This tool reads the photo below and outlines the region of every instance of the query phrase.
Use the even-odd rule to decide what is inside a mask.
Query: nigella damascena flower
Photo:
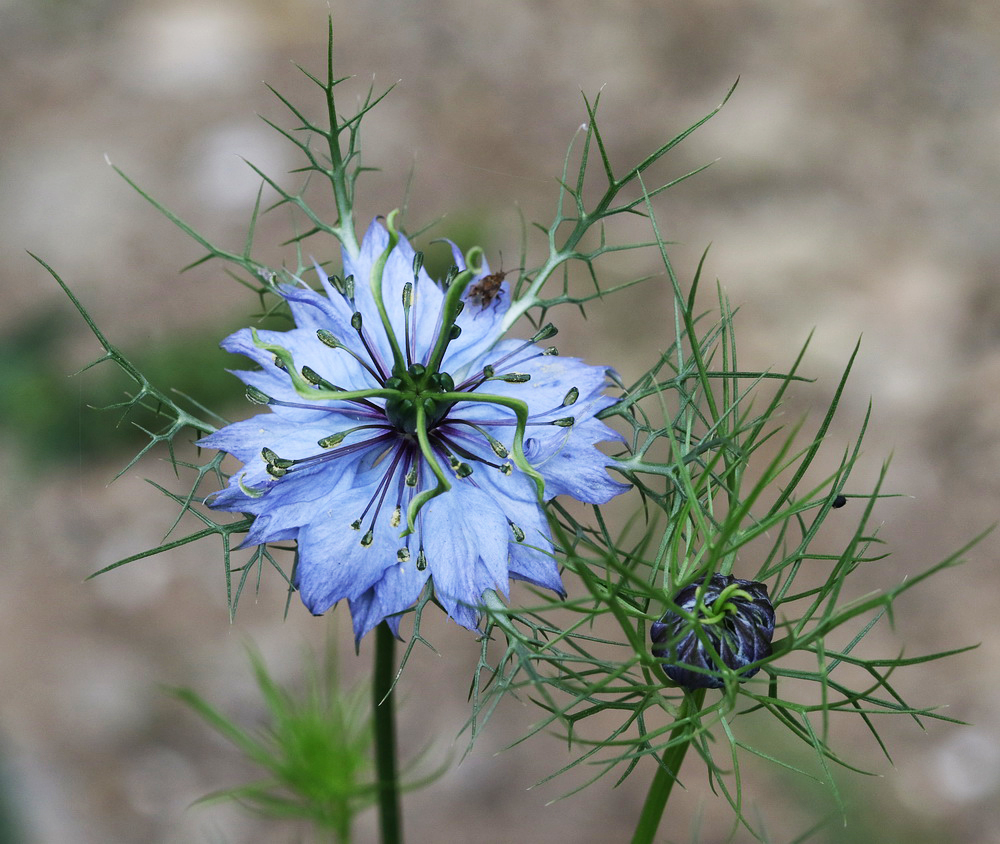
[[[759,665],[745,671],[745,667],[770,655],[775,622],[775,615],[764,584],[715,573],[706,584],[703,577],[680,590],[671,602],[682,611],[668,610],[650,629],[653,655],[664,660],[663,668],[669,678],[685,688],[721,688],[725,684],[719,673],[731,668],[743,680],[757,673]]]
[[[300,282],[279,286],[297,326],[286,332],[242,329],[223,341],[224,349],[251,357],[261,369],[234,373],[246,383],[248,397],[271,411],[225,427],[199,443],[234,455],[245,465],[210,502],[211,507],[255,516],[244,545],[296,540],[295,583],[307,608],[317,615],[346,598],[358,639],[384,619],[397,631],[400,612],[412,605],[430,578],[436,600],[455,621],[474,630],[483,592],[492,589],[506,595],[510,577],[563,593],[541,500],[564,493],[587,503],[603,503],[628,487],[607,476],[608,459],[594,445],[621,438],[594,416],[614,401],[604,394],[607,371],[537,345],[556,331],[548,325],[527,342],[500,339],[501,321],[510,304],[508,284],[491,275],[478,249],[469,254],[473,269],[453,245],[455,270],[447,287],[431,280],[409,243],[395,231],[391,214],[387,229],[374,220],[355,258],[345,253],[342,280],[317,269],[321,293]]]

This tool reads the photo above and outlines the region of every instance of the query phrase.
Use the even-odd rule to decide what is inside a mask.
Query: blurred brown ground
[[[875,413],[860,477],[871,479],[891,452],[890,487],[913,495],[881,506],[882,535],[893,552],[881,575],[889,583],[934,563],[997,518],[1000,340],[1000,5],[985,0],[748,2],[360,0],[333,3],[339,72],[398,87],[366,122],[365,161],[384,169],[360,183],[360,221],[399,205],[407,172],[415,164],[410,220],[470,212],[492,232],[486,249],[516,255],[518,206],[529,220],[549,220],[565,144],[586,116],[579,93],[602,89],[603,128],[616,163],[630,164],[715,106],[738,75],[742,82],[725,110],[672,154],[663,171],[675,174],[718,158],[710,170],[672,191],[657,210],[679,274],[687,280],[708,242],[707,278],[720,278],[735,306],[744,367],[787,366],[812,328],[815,333],[805,371],[819,379],[788,406],[788,421],[827,400],[859,334],[863,345],[831,444],[832,457],[850,442],[871,396]],[[11,333],[37,315],[70,310],[53,283],[23,251],[30,248],[61,271],[115,343],[130,351],[182,333],[220,325],[219,336],[241,324],[252,303],[215,267],[177,276],[199,250],[140,200],[105,166],[105,154],[201,231],[237,248],[258,186],[240,155],[277,174],[297,164],[290,149],[253,114],[286,120],[260,79],[320,110],[290,60],[322,73],[327,5],[317,0],[151,2],[6,0],[0,4],[0,330]],[[246,777],[231,753],[161,688],[186,684],[251,722],[258,714],[243,654],[244,641],[256,641],[280,678],[295,680],[304,643],[320,646],[330,623],[343,633],[346,675],[366,673],[370,643],[352,656],[345,611],[319,622],[297,607],[282,621],[283,595],[274,580],[229,625],[216,549],[206,544],[83,584],[86,573],[158,541],[169,510],[142,478],[164,472],[155,461],[106,487],[122,461],[39,472],[13,438],[0,442],[3,466],[0,594],[0,750],[33,843],[299,841],[231,808],[188,809],[192,799]],[[907,695],[975,726],[920,729],[904,718],[882,720],[896,767],[881,762],[855,722],[842,729],[844,746],[885,777],[844,779],[852,816],[846,832],[834,825],[824,841],[1000,843],[1000,740],[997,540],[990,538],[970,554],[970,562],[903,601],[890,655],[904,638],[908,655],[982,641],[980,649],[936,667],[903,672],[898,684]],[[509,706],[462,766],[406,800],[410,841],[626,841],[651,772],[641,772],[615,791],[607,781],[550,807],[561,786],[526,787],[564,763],[562,744],[545,736],[493,757],[535,717],[532,709]],[[445,753],[467,711],[465,696],[476,648],[469,634],[441,621],[432,626],[440,656],[421,652],[404,676],[404,747]],[[654,287],[594,308],[586,325],[569,318],[560,348],[635,376],[670,339],[665,297]],[[833,804],[762,765],[753,767],[750,800],[777,842],[790,840]],[[720,841],[730,813],[692,766],[662,840]],[[69,320],[58,349],[70,372],[98,354],[82,322]],[[278,213],[261,225],[262,245],[288,235],[287,219]],[[658,270],[625,260],[613,270],[620,280]],[[357,840],[373,840],[373,820],[365,816]]]

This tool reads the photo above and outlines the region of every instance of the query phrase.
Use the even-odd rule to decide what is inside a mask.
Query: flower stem
[[[387,623],[383,622],[376,629],[373,699],[374,709],[376,769],[378,780],[378,800],[382,844],[401,844],[402,840],[400,795],[398,777],[393,684],[395,671],[395,638]]]
[[[705,695],[705,690],[701,689],[694,692],[686,694],[677,716],[677,724],[671,732],[667,751],[663,754],[653,780],[651,784],[632,839],[632,844],[652,844],[685,755],[691,742],[692,728],[690,717],[700,709]],[[687,740],[682,738],[686,732]]]

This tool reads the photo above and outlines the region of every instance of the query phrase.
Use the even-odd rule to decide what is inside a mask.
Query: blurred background
[[[187,685],[250,725],[262,716],[244,653],[252,639],[280,681],[295,682],[305,647],[321,648],[331,624],[340,634],[346,680],[368,674],[370,642],[354,657],[345,608],[315,620],[295,603],[284,620],[284,591],[272,576],[229,623],[218,550],[206,542],[85,583],[86,574],[161,541],[171,508],[143,478],[170,479],[156,458],[110,484],[140,440],[88,406],[112,399],[125,387],[107,370],[66,379],[100,350],[53,281],[24,251],[29,248],[62,273],[111,339],[157,378],[239,416],[249,414],[217,340],[246,323],[255,301],[214,265],[178,275],[201,251],[114,175],[105,156],[214,242],[240,249],[259,182],[240,156],[276,176],[299,164],[293,149],[255,115],[292,125],[262,79],[319,117],[322,105],[291,61],[323,74],[327,11],[333,7],[338,73],[357,76],[343,101],[399,83],[366,122],[364,161],[382,170],[360,180],[359,221],[399,206],[411,170],[410,227],[448,215],[435,232],[481,242],[493,262],[501,250],[515,266],[521,223],[551,220],[565,145],[586,116],[580,93],[602,94],[603,129],[614,161],[624,169],[714,108],[739,76],[739,87],[723,111],[667,158],[666,178],[715,160],[710,170],[670,191],[656,209],[682,282],[710,243],[705,280],[719,279],[735,306],[743,368],[786,368],[814,330],[803,371],[817,380],[798,389],[786,412],[789,423],[828,402],[858,336],[862,346],[829,447],[834,457],[852,441],[870,398],[875,410],[858,481],[873,480],[892,454],[888,487],[911,495],[879,505],[880,535],[894,553],[877,576],[889,584],[942,559],[997,518],[1000,384],[1000,5],[986,0],[800,0],[794,3],[687,0],[409,0],[138,0],[1,0],[0,7],[0,459],[5,471],[0,493],[0,760],[14,842],[265,842],[302,840],[295,831],[225,808],[190,808],[196,797],[256,775],[164,689]],[[900,603],[896,632],[880,632],[885,653],[911,655],[981,642],[979,650],[898,677],[903,695],[973,726],[883,720],[893,766],[852,721],[838,728],[848,757],[882,776],[842,778],[850,816],[814,841],[1000,843],[1000,699],[997,538],[973,549],[966,565],[930,582]],[[405,800],[410,840],[571,842],[615,842],[629,836],[651,772],[643,770],[616,790],[609,779],[551,806],[570,783],[527,788],[568,760],[561,742],[544,736],[495,756],[531,723],[537,711],[511,704],[457,769]],[[438,618],[428,632],[439,653],[418,650],[404,678],[401,731],[405,751],[460,756],[468,683],[479,650],[469,634]],[[657,283],[590,309],[590,322],[562,314],[561,351],[615,364],[629,381],[671,342],[667,297]],[[827,790],[803,786],[764,764],[750,767],[749,809],[778,841],[788,841],[835,807]],[[723,841],[731,813],[692,764],[663,831],[663,841]],[[260,224],[261,257],[279,259],[290,220],[277,212]],[[663,270],[651,256],[609,264],[608,284]],[[374,819],[359,822],[358,841],[374,840]]]

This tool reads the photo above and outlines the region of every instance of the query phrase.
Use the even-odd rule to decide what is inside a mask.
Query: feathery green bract
[[[337,841],[349,842],[353,816],[375,803],[377,790],[372,755],[373,738],[367,688],[341,689],[331,647],[323,665],[317,665],[315,659],[307,659],[305,688],[294,692],[278,684],[268,671],[261,656],[251,649],[249,657],[267,717],[262,727],[245,729],[189,689],[176,689],[173,694],[192,708],[204,721],[239,750],[250,762],[264,771],[264,779],[243,785],[219,790],[200,799],[199,804],[232,800],[267,817],[308,821],[317,829],[333,834]]]
[[[356,255],[359,248],[353,220],[354,191],[358,177],[368,169],[360,161],[360,126],[363,116],[389,92],[375,95],[371,89],[355,114],[343,118],[337,113],[334,89],[345,80],[333,75],[331,22],[326,82],[303,69],[303,73],[322,90],[328,128],[311,122],[281,94],[273,92],[301,124],[289,131],[267,122],[298,147],[308,163],[297,172],[305,173],[299,190],[291,192],[250,164],[279,195],[278,201],[264,211],[289,207],[304,215],[311,225],[286,243],[294,246],[294,258],[280,269],[272,269],[254,257],[254,243],[264,184],[252,211],[243,247],[238,251],[226,249],[212,242],[142,189],[135,181],[116,167],[115,171],[149,203],[207,251],[204,255],[183,269],[187,270],[216,258],[224,263],[227,274],[257,295],[262,318],[287,312],[287,307],[275,291],[276,284],[312,272],[312,262],[304,259],[300,243],[317,232],[334,236],[349,254]],[[155,484],[179,509],[161,544],[101,568],[94,576],[210,536],[220,537],[229,613],[234,616],[244,589],[252,581],[259,589],[265,563],[276,570],[292,595],[290,549],[264,545],[244,553],[242,562],[233,559],[233,551],[253,521],[249,518],[217,523],[199,505],[208,494],[225,485],[228,477],[222,465],[226,455],[220,452],[200,452],[196,462],[179,458],[177,452],[228,421],[194,402],[150,382],[125,353],[110,343],[84,306],[57,273],[39,257],[33,256],[56,279],[104,349],[103,355],[83,369],[110,361],[135,383],[135,390],[121,402],[101,409],[120,411],[121,419],[140,428],[148,441],[115,477],[120,477],[151,451],[163,448],[178,477],[190,477],[190,485],[182,492],[173,492]],[[335,199],[338,218],[332,225],[322,222],[304,199],[311,175],[326,179]],[[205,526],[180,538],[171,538],[183,518],[190,513]],[[314,150],[312,139],[318,138],[323,152]]]
[[[505,693],[526,695],[546,712],[523,739],[543,729],[564,734],[574,758],[544,782],[585,763],[591,773],[575,780],[574,792],[612,771],[621,783],[647,756],[671,782],[688,747],[702,759],[713,786],[733,807],[735,822],[763,840],[764,832],[747,816],[740,762],[746,752],[795,771],[778,750],[752,744],[730,725],[737,715],[765,712],[816,755],[815,771],[802,773],[826,782],[842,811],[834,770],[861,770],[830,744],[830,719],[853,715],[888,758],[874,715],[899,714],[921,719],[955,720],[903,699],[891,677],[897,670],[959,654],[967,647],[916,656],[872,654],[861,642],[882,618],[890,622],[896,597],[956,563],[975,542],[894,586],[874,591],[861,578],[883,579],[875,564],[886,557],[872,522],[873,506],[881,498],[886,466],[873,489],[857,489],[849,479],[859,459],[870,407],[853,442],[830,473],[823,476],[816,459],[826,439],[858,349],[853,351],[816,432],[806,439],[799,425],[784,431],[778,418],[788,392],[808,380],[799,374],[805,347],[786,373],[743,371],[738,365],[733,311],[720,289],[714,316],[696,309],[704,256],[687,291],[676,277],[650,204],[644,207],[673,293],[676,341],[642,377],[622,388],[622,399],[601,416],[627,432],[629,448],[616,467],[640,491],[645,507],[632,523],[616,533],[598,506],[590,523],[555,502],[549,510],[560,561],[581,586],[562,602],[537,592],[534,607],[512,610],[497,599],[488,603],[490,621],[471,689],[473,711],[467,726],[473,742]],[[650,652],[649,625],[663,614],[679,587],[716,572],[767,582],[778,618],[772,656],[762,661],[757,678],[745,682],[728,672],[722,692],[687,692],[671,682]],[[842,533],[848,517],[856,523],[839,553],[827,552],[832,528],[821,529],[832,514]],[[641,821],[634,841],[652,841],[659,817]],[[833,508],[836,497],[846,493],[850,509]]]

